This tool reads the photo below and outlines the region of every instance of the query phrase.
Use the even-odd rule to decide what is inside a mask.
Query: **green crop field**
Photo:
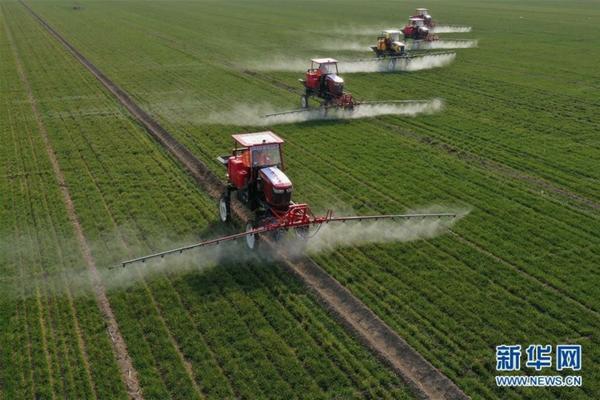
[[[290,0],[172,1],[25,0],[26,4],[99,68],[224,181],[226,173],[215,157],[231,150],[231,134],[270,129],[285,139],[286,172],[294,183],[294,197],[322,213],[330,208],[354,214],[386,214],[426,208],[469,210],[446,234],[431,239],[404,243],[390,242],[325,249],[309,247],[309,255],[472,399],[594,399],[600,397],[600,18],[598,1],[513,0],[399,1],[336,0],[295,2]],[[415,398],[408,384],[375,356],[317,301],[314,295],[283,268],[279,259],[249,254],[240,242],[207,252],[189,253],[174,263],[173,273],[158,273],[149,266],[133,266],[126,271],[109,269],[121,260],[236,231],[242,226],[221,227],[215,202],[62,45],[18,1],[0,0],[0,400],[75,398],[307,398]],[[343,74],[348,91],[361,100],[443,99],[444,109],[432,114],[256,125],[248,113],[299,108],[298,86],[304,70],[279,66],[309,64],[310,57],[369,58],[368,50],[348,50],[374,41],[377,29],[399,27],[418,6],[426,6],[440,23],[473,27],[470,33],[439,34],[445,39],[476,39],[478,47],[456,50],[456,60],[446,67],[412,72]],[[495,345],[582,344],[581,388],[500,388],[496,386]],[[88,270],[93,259],[141,391],[129,394],[116,339]]]

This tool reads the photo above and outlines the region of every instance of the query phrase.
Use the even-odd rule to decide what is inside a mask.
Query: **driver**
[[[271,158],[268,151],[269,150],[263,149],[255,152],[254,157],[254,162],[255,166],[263,166],[270,165],[271,163]]]

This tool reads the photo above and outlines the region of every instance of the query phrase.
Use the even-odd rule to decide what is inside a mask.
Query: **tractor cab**
[[[382,32],[381,36],[388,40],[392,42],[399,42],[400,40],[400,33],[402,33],[398,30],[386,30]]]
[[[401,41],[400,36],[402,32],[398,30],[384,30],[378,37],[377,42],[377,46],[373,47],[372,48],[378,56],[395,55],[404,55],[405,51],[405,43]]]
[[[355,104],[351,94],[344,91],[344,80],[338,74],[338,61],[331,58],[311,59],[311,67],[307,70],[305,78],[300,80],[304,87],[305,93],[301,95],[301,108],[309,108],[308,102],[309,98],[315,98],[320,100],[322,106],[329,107],[341,107],[345,109],[352,109]]]
[[[429,38],[430,34],[429,29],[425,24],[425,20],[420,17],[411,17],[408,24],[402,29],[405,38],[408,38],[416,40],[425,40]]]
[[[341,81],[343,85],[343,79],[338,77],[338,71],[337,60],[330,58],[326,58],[322,59],[311,59],[311,68],[306,73],[306,78],[304,81],[306,88],[313,90],[319,90],[326,89],[327,83],[326,81],[330,80],[334,82],[342,80]]]
[[[431,19],[431,15],[429,13],[427,8],[417,8],[416,10],[415,17],[420,17],[424,19],[425,20]]]
[[[311,59],[311,67],[309,71],[318,71],[319,74],[324,75],[334,74],[338,74],[337,60],[330,58],[326,58],[322,59]]]
[[[417,8],[414,16],[413,17],[421,18],[424,20],[424,24],[429,27],[433,27],[433,21],[431,16],[427,8]]]
[[[425,26],[424,19],[421,17],[411,17],[409,20],[409,26],[418,28],[422,28]]]
[[[340,98],[344,95],[344,80],[338,74],[338,61],[331,58],[325,58],[321,59],[311,59],[311,68],[306,71],[306,79],[301,81],[305,85],[306,93],[302,98],[302,107],[305,108],[308,106],[308,97],[315,96],[323,99],[327,101]]]
[[[220,161],[227,167],[228,187],[225,201],[228,205],[230,191],[237,191],[239,200],[248,205],[251,210],[263,205],[283,210],[289,206],[291,198],[292,184],[283,171],[282,145],[284,141],[274,133],[270,131],[232,135],[234,142],[232,155],[218,157]],[[227,210],[222,210],[222,219],[226,221]]]

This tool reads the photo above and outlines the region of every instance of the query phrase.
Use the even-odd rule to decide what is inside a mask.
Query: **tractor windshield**
[[[326,75],[329,74],[337,74],[338,72],[336,63],[324,63],[319,65],[319,69],[321,73]]]
[[[266,144],[268,145],[256,146],[251,148],[252,156],[252,166],[255,167],[280,166],[281,164],[280,149],[278,144]]]

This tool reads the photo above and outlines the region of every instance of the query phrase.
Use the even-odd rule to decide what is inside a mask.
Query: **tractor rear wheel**
[[[228,194],[227,192],[222,194],[219,200],[219,212],[220,218],[223,223],[227,222],[231,220],[230,199],[229,192]]]
[[[308,97],[306,95],[302,95],[301,98],[301,108],[305,109],[308,108]]]
[[[254,251],[256,250],[258,246],[259,238],[258,234],[250,234],[246,236],[246,244],[249,250]],[[246,231],[251,231],[249,230],[255,229],[255,224],[252,222],[248,222],[246,226]]]

